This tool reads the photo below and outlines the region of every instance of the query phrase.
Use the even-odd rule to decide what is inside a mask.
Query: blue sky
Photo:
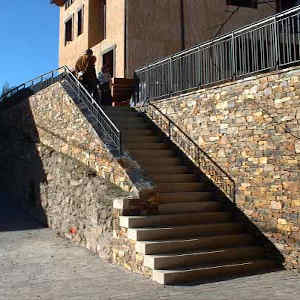
[[[1,0],[0,25],[0,54],[1,58],[0,71],[0,92],[4,83],[8,82],[10,86],[15,86],[51,70],[58,66],[58,51],[59,9],[56,5],[51,5],[48,0]]]

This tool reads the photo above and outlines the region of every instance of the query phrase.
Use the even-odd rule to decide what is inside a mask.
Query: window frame
[[[65,9],[65,10],[69,8],[73,3],[75,0],[66,0],[64,5]]]
[[[84,5],[82,5],[77,11],[77,36],[81,36],[79,35],[83,34],[84,30]],[[81,25],[79,28],[79,14],[81,17]],[[81,31],[78,30],[81,28]]]
[[[69,15],[69,17],[65,19],[64,23],[65,27],[64,34],[65,34],[64,36],[65,46],[69,43],[73,41],[74,24],[74,19],[72,14],[70,17]],[[69,30],[67,30],[68,23],[71,22],[70,28],[70,32]]]
[[[103,39],[105,40],[107,37],[107,4],[106,0],[103,0]]]

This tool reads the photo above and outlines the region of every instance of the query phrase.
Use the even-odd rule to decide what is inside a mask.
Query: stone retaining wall
[[[96,175],[95,171],[76,160],[58,152],[40,143],[36,143],[29,139],[23,131],[14,127],[6,128],[3,117],[0,121],[1,128],[0,133],[0,190],[8,194],[10,201],[15,201],[34,217],[51,228],[58,234],[69,239],[78,244],[87,248],[107,260],[112,261],[113,235],[113,201],[117,199],[121,200],[128,197],[129,193],[110,183],[106,180]]]
[[[138,202],[134,209],[140,213],[148,208],[148,203],[156,193],[154,185],[134,159],[126,152],[120,157],[116,155],[103,141],[106,137],[101,135],[94,119],[85,106],[72,93],[65,82],[58,82],[32,95],[25,96],[14,103],[2,106],[0,110],[0,141],[8,140],[7,144],[0,144],[0,158],[2,152],[0,178],[9,185],[10,192],[33,214],[41,219],[58,233],[86,247],[103,257],[126,266],[126,261],[117,260],[111,248],[115,247],[114,253],[120,251],[129,240],[124,242],[119,241],[117,234],[113,240],[113,223],[117,224],[118,220],[117,213],[113,213],[113,200],[117,199]],[[131,207],[128,211],[123,209],[122,214],[134,213]],[[6,176],[5,171],[9,171],[10,176]],[[117,220],[113,221],[114,215]]]
[[[184,95],[153,102],[157,106],[180,127],[234,179],[237,187],[236,194],[237,205],[271,240],[284,255],[288,267],[300,269],[300,67],[258,76],[239,81],[201,90]]]
[[[67,155],[94,169],[97,174],[107,179],[112,183],[118,185],[122,189],[131,193],[137,197],[145,197],[153,192],[155,188],[151,181],[145,174],[136,161],[126,152],[120,157],[113,154],[110,150],[107,144],[103,143],[103,136],[98,136],[102,131],[98,129],[97,123],[84,104],[80,103],[77,98],[68,88],[66,82],[58,82],[22,100],[18,104],[0,112],[4,116],[7,126],[14,126],[23,130],[29,138],[50,147],[56,151]]]

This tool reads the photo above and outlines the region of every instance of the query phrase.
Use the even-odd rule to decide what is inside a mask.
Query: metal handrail
[[[28,88],[33,91],[36,86],[47,81],[50,83],[56,80],[67,80],[69,85],[80,99],[83,103],[84,102],[90,112],[96,121],[98,126],[105,132],[104,136],[108,138],[113,144],[117,148],[119,155],[122,155],[122,134],[116,125],[108,116],[97,102],[93,98],[90,94],[77,78],[75,77],[67,66],[63,66],[61,67],[50,71],[23,83],[18,86],[11,89],[4,94],[0,99],[0,103],[3,104],[10,101],[10,98],[13,102],[13,96],[17,93]]]
[[[192,161],[196,166],[200,168],[207,177],[215,184],[235,203],[235,193],[236,189],[235,182],[230,175],[226,172],[205,152],[193,141],[191,137],[187,135],[184,131],[167,116],[156,106],[152,103],[146,102],[141,106],[135,108],[144,113],[165,133],[167,137],[181,149]]]
[[[222,34],[217,37],[207,41],[196,44],[193,46],[189,48],[164,57],[160,57],[154,60],[152,63],[143,65],[139,67],[134,71],[136,72],[141,71],[144,69],[146,69],[155,65],[184,54],[190,52],[199,48],[199,47],[203,47],[208,46],[226,38],[230,37],[235,34],[241,33],[248,30],[256,27],[260,25],[265,24],[291,14],[291,13],[298,12],[300,11],[300,5],[294,7],[284,11],[268,17],[266,17],[260,20],[247,25],[241,27],[228,33]]]
[[[281,68],[300,62],[300,5],[290,9],[233,31],[174,54],[173,55],[158,59],[147,65],[137,68],[135,72],[135,77],[139,82],[134,99],[135,103],[143,103],[147,97],[153,100],[195,90],[200,88],[238,79],[251,75]]]
[[[33,86],[35,81],[39,80],[39,82],[43,81],[43,78],[50,74],[51,74],[51,78],[52,78],[56,77],[53,75],[55,74],[59,71],[64,69],[64,67],[60,67],[49,72],[43,74],[32,79],[21,84],[16,87],[10,89],[2,95],[1,94],[0,101],[0,102],[3,101],[8,98],[15,94],[17,92],[23,89]]]

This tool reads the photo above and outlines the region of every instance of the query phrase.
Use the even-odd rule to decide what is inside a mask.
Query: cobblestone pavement
[[[198,299],[235,300],[246,299],[257,300],[266,299],[279,300],[283,299],[300,300],[300,276],[291,272],[284,271],[211,283],[188,286],[161,286],[137,274],[130,273],[119,267],[102,261],[99,257],[93,255],[83,248],[75,246],[69,242],[58,237],[50,230],[40,226],[13,206],[7,207],[0,203],[0,300],[33,300],[37,299],[50,300],[119,300],[124,299],[129,300],[133,299],[140,300],[156,299],[165,300]]]

